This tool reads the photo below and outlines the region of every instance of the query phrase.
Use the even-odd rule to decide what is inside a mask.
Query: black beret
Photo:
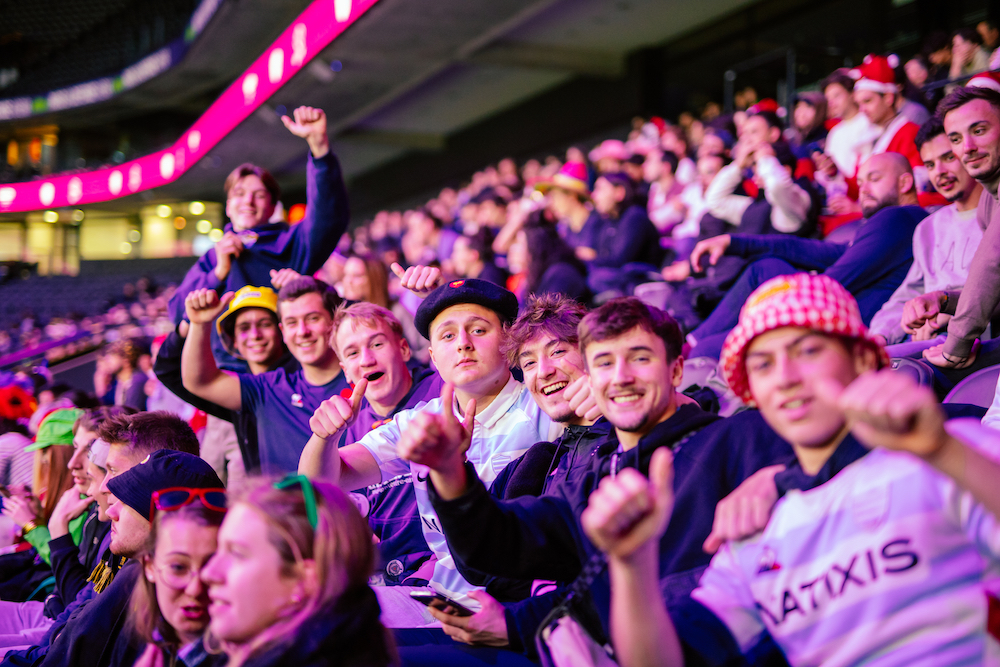
[[[513,293],[488,281],[472,278],[455,280],[439,287],[429,294],[418,309],[414,320],[417,331],[426,339],[430,339],[429,330],[431,323],[444,310],[457,304],[476,304],[492,310],[497,314],[502,324],[509,325],[518,315],[518,303]]]
[[[146,457],[143,461],[124,472],[108,480],[107,484],[109,489],[117,498],[143,516],[146,520],[150,520],[152,513],[152,497],[154,492],[176,487],[182,487],[198,489],[225,489],[224,485],[212,467],[204,459],[184,452],[169,450],[157,450]]]

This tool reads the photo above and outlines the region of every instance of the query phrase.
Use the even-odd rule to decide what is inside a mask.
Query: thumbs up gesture
[[[614,477],[605,477],[589,498],[588,506],[581,516],[581,522],[585,532],[594,545],[612,557],[627,559],[652,540],[659,540],[666,528],[671,514],[674,500],[673,485],[673,456],[669,448],[663,447],[655,452],[650,463],[650,476],[648,480],[637,470],[630,468],[623,469]]]
[[[476,408],[476,400],[471,398],[466,407],[464,420],[460,422],[454,413],[454,385],[446,383],[442,389],[442,411],[438,414],[420,412],[403,434],[397,446],[397,451],[401,458],[425,465],[435,471],[450,470],[462,467],[467,450],[471,444]]]
[[[336,394],[320,404],[309,421],[310,427],[314,435],[322,439],[328,439],[353,423],[359,412],[362,400],[368,383],[367,379],[362,378],[355,386],[350,399],[346,399]]]

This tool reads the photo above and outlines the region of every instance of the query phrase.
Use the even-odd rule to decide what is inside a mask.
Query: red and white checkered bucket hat
[[[884,347],[871,338],[861,316],[856,300],[842,285],[827,276],[802,273],[773,278],[760,286],[749,297],[741,310],[738,323],[725,340],[720,359],[724,377],[729,386],[745,403],[753,405],[746,372],[745,357],[747,348],[752,340],[763,333],[787,326],[804,327],[828,334],[858,339],[869,343],[878,353],[881,366],[888,366],[889,359]]]

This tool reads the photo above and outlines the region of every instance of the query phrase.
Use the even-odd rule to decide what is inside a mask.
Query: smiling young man
[[[284,343],[301,367],[296,371],[281,368],[258,375],[233,373],[220,370],[211,352],[209,333],[216,317],[227,307],[234,295],[228,293],[221,300],[213,290],[197,290],[188,295],[186,308],[191,323],[182,354],[182,375],[185,388],[195,395],[230,410],[242,412],[256,422],[260,470],[265,474],[279,474],[296,471],[304,444],[310,435],[309,419],[323,400],[348,388],[339,360],[330,340],[333,329],[333,313],[340,300],[335,291],[315,278],[301,276],[286,283],[278,293],[277,312]]]
[[[503,347],[510,365],[522,369],[525,385],[541,409],[556,423],[565,425],[565,429],[556,440],[535,443],[525,454],[507,465],[490,486],[490,492],[499,499],[508,500],[522,496],[539,496],[589,469],[597,447],[609,438],[610,424],[600,416],[590,392],[584,363],[579,349],[578,324],[588,311],[573,299],[559,293],[530,297],[518,317],[508,329]],[[441,622],[445,633],[457,641],[477,646],[501,647],[535,656],[534,630],[566,592],[566,587],[551,587],[522,600],[528,582],[490,581],[485,583],[491,594],[508,601],[501,603],[485,592],[472,593],[483,607],[472,616],[459,616],[432,609],[431,614]]]
[[[412,356],[400,322],[388,309],[368,302],[360,302],[349,305],[343,304],[335,311],[333,322],[333,340],[347,379],[364,400],[358,407],[354,420],[340,435],[340,444],[354,443],[401,412],[423,405],[439,396],[443,382],[437,373],[422,367],[411,370],[408,364]],[[428,579],[432,566],[429,560],[433,555],[424,538],[411,475],[407,472],[368,486],[364,491],[367,501],[369,525],[378,541],[380,571],[376,575],[384,585],[404,584],[412,578]],[[321,468],[324,448],[318,447],[315,440],[313,446],[302,453],[299,472],[315,476]],[[313,419],[323,420],[325,414],[318,410]],[[331,434],[337,430],[328,425]]]
[[[236,292],[227,309],[216,319],[216,330],[226,348],[233,356],[246,362],[251,374],[258,375],[281,367],[293,372],[299,368],[299,363],[288,351],[283,341],[277,313],[278,294],[268,286],[246,286]],[[202,451],[203,457],[215,463],[221,477],[229,468],[229,464],[239,463],[244,471],[254,474],[260,471],[259,441],[255,414],[232,410],[197,396],[184,387],[182,373],[182,358],[184,345],[189,329],[189,322],[183,321],[164,340],[154,361],[154,372],[165,387],[182,399],[210,415],[206,439],[213,434],[224,435],[225,422],[231,423],[240,452],[238,460],[233,452],[227,451],[229,444],[225,438],[220,439],[224,447],[214,457],[208,452]]]
[[[679,462],[676,486],[684,513],[663,538],[660,565],[661,585],[673,595],[684,596],[694,588],[699,573],[709,560],[701,545],[710,532],[715,505],[751,473],[788,456],[787,446],[776,438],[758,437],[760,429],[744,418],[726,422],[692,404],[679,405],[676,389],[682,379],[681,332],[670,316],[633,298],[614,299],[586,315],[578,326],[580,356],[584,359],[594,402],[615,430],[594,452],[587,468],[553,483],[542,496],[499,501],[489,493],[473,467],[465,463],[465,443],[454,429],[418,447],[399,447],[405,455],[430,466],[431,497],[454,556],[467,569],[502,577],[572,582],[598,550],[583,535],[578,519],[591,492],[602,478],[616,475],[626,467],[645,470],[654,451],[665,447],[676,451]],[[599,618],[603,626],[587,628],[599,636],[607,634],[607,579],[602,574],[592,583],[593,599],[579,601],[586,616]],[[537,627],[518,627],[519,636],[530,637]]]
[[[996,82],[990,79],[988,84],[956,89],[940,103],[938,113],[943,116],[944,127],[954,151],[970,175],[984,187],[986,196],[980,197],[977,212],[978,223],[983,232],[983,238],[972,260],[966,285],[962,290],[948,293],[944,300],[928,304],[925,312],[919,313],[919,319],[926,320],[943,313],[954,315],[948,324],[948,333],[945,343],[924,351],[924,358],[939,367],[972,370],[995,362],[995,352],[978,363],[977,339],[985,330],[1000,300],[1000,229],[998,195],[1000,180],[1000,93]]]
[[[271,222],[280,194],[278,183],[266,169],[249,163],[238,166],[226,179],[226,213],[230,219],[222,239],[192,267],[172,298],[169,306],[171,317],[178,323],[185,318],[185,298],[194,290],[211,289],[221,294],[250,285],[265,285],[270,283],[270,272],[290,267],[303,275],[311,275],[320,268],[334,250],[349,221],[348,200],[339,162],[329,148],[326,117],[323,110],[304,106],[295,109],[291,117],[282,117],[285,126],[293,134],[306,140],[309,148],[307,167],[307,206],[304,219],[293,227],[283,221]],[[233,368],[245,369],[245,365],[229,355],[217,335],[212,334],[213,349],[220,363],[234,364]]]
[[[501,349],[504,328],[517,315],[517,301],[512,293],[489,282],[476,279],[455,280],[435,289],[421,304],[414,321],[419,332],[429,340],[432,359],[446,385],[440,396],[415,409],[403,410],[353,444],[338,448],[341,431],[353,423],[361,402],[357,386],[351,401],[337,395],[322,404],[313,420],[313,435],[307,447],[309,452],[322,451],[321,457],[310,456],[309,474],[318,473],[350,491],[387,481],[399,475],[411,474],[425,541],[437,557],[429,583],[433,589],[474,608],[479,604],[467,595],[474,588],[458,573],[427,495],[427,467],[409,463],[402,455],[406,442],[414,443],[414,436],[446,426],[453,430],[462,427],[456,419],[462,418],[466,435],[475,423],[467,458],[481,477],[491,482],[505,466],[533,444],[547,438],[552,420],[541,412],[524,386],[513,378]],[[383,607],[383,620],[389,627],[408,628],[437,625],[422,606],[409,599],[407,587],[376,587]],[[450,408],[442,415],[443,405]]]
[[[908,376],[883,369],[890,361],[881,345],[870,337],[851,294],[829,277],[798,274],[769,280],[751,296],[726,344],[721,363],[728,383],[742,399],[757,406],[770,427],[792,445],[797,460],[774,479],[782,496],[762,534],[726,545],[713,559],[688,603],[666,610],[655,585],[657,537],[666,525],[674,525],[682,501],[670,492],[671,462],[667,455],[653,462],[649,481],[630,471],[602,483],[582,518],[589,536],[610,555],[614,639],[622,665],[734,664],[768,634],[793,666],[831,664],[925,665],[1000,664],[1000,644],[988,629],[989,591],[1000,561],[998,523],[1000,465],[950,434],[973,431],[972,440],[995,451],[1000,439],[974,422],[945,426],[946,414],[927,387],[918,387]]]
[[[948,291],[959,289],[965,284],[972,259],[982,237],[982,231],[976,220],[976,211],[983,188],[966,170],[955,153],[940,118],[935,116],[921,126],[915,140],[936,191],[950,201],[950,205],[937,210],[918,224],[913,235],[913,262],[902,283],[871,320],[870,331],[884,344],[898,344],[910,337],[912,341],[923,342],[922,347],[931,347],[930,341],[947,328],[948,316],[944,315],[911,324],[905,313],[919,309],[916,304],[906,307],[912,299],[946,301]],[[890,349],[890,357],[906,356],[907,348]]]

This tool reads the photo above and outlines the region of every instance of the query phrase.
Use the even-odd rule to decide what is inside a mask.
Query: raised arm
[[[235,294],[229,292],[220,299],[215,290],[201,289],[190,293],[185,300],[185,308],[190,325],[182,353],[181,370],[184,387],[193,394],[230,410],[239,411],[242,407],[241,389],[239,377],[218,368],[211,349],[211,328],[216,318],[228,305]]]
[[[182,321],[175,330],[168,335],[161,346],[152,370],[159,381],[169,390],[179,398],[195,407],[226,421],[233,421],[233,412],[214,403],[200,398],[184,388],[182,374],[182,354],[189,326],[188,321]]]
[[[356,419],[367,385],[367,379],[361,379],[355,386],[350,399],[335,395],[321,403],[310,419],[311,436],[300,457],[298,472],[313,478],[321,478],[338,485],[347,490],[363,488],[381,481],[381,473],[377,461],[363,445],[352,444],[342,448],[338,447],[344,432]]]
[[[584,530],[592,542],[608,555],[608,565],[612,591],[610,626],[618,663],[624,667],[676,667],[684,664],[680,642],[673,624],[667,613],[659,582],[659,543],[670,517],[673,504],[673,458],[669,448],[663,447],[655,452],[650,463],[650,481],[634,469],[626,468],[615,477],[602,479],[581,517]]]
[[[756,156],[756,172],[763,179],[765,198],[773,207],[771,222],[775,230],[785,233],[797,232],[807,220],[812,203],[810,195],[794,181],[786,168],[778,162],[770,145],[758,148]]]
[[[1000,517],[1000,464],[951,434],[944,427],[946,416],[932,391],[927,387],[917,385],[909,376],[886,369],[878,372],[866,373],[844,389],[833,382],[823,386],[822,391],[845,411],[853,433],[864,445],[908,452],[919,457],[954,480],[959,486],[966,490],[995,517]]]
[[[311,274],[318,270],[332,253],[348,225],[350,217],[348,199],[340,165],[336,157],[329,149],[326,114],[320,109],[304,106],[295,109],[291,117],[283,116],[282,121],[291,133],[306,140],[310,150],[310,155],[307,165],[307,208],[304,219],[296,226],[295,231],[304,242],[299,245],[292,267],[304,274]]]
[[[706,204],[709,212],[714,216],[734,226],[739,225],[746,210],[754,201],[748,196],[733,194],[742,181],[743,164],[736,158],[732,163],[722,168],[712,181],[705,193]]]

